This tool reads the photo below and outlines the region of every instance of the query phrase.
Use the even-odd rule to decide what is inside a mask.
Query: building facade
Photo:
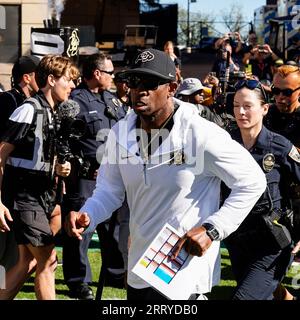
[[[30,41],[31,27],[43,27],[43,19],[48,19],[48,0],[0,0],[0,82],[4,85],[5,89],[10,89],[10,76],[13,63],[21,55],[30,54]]]

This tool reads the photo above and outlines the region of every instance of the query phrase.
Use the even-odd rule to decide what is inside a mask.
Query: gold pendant
[[[175,151],[174,158],[174,164],[177,165],[181,165],[183,162],[183,155],[181,150],[176,152]]]

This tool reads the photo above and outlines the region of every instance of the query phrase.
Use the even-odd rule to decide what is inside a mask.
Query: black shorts
[[[46,214],[43,210],[38,209],[34,210],[13,210],[13,227],[17,244],[31,244],[35,247],[49,245],[54,243],[54,238],[50,226],[48,218]]]

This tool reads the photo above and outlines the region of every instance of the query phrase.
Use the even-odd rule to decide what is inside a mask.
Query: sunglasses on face
[[[283,96],[289,97],[296,91],[300,89],[300,87],[299,87],[295,89],[291,89],[289,88],[285,89],[281,89],[273,86],[271,89],[273,95],[280,95],[281,92]]]
[[[159,78],[142,77],[132,76],[127,79],[127,86],[131,89],[137,89],[138,87],[142,87],[146,90],[156,90],[160,85],[165,84],[170,82],[168,81],[159,79]]]
[[[110,71],[102,70],[99,69],[99,71],[107,74],[112,75],[110,76],[114,75],[114,70]]]
[[[259,81],[250,79],[251,80],[241,80],[236,83],[234,87],[235,89],[235,91],[242,89],[244,87],[249,88],[247,89],[253,90],[257,88],[262,92],[263,98],[265,102],[268,102],[268,98],[266,93],[263,87]]]

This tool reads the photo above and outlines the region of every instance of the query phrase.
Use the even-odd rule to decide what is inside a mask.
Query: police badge
[[[264,171],[266,172],[270,172],[273,168],[275,164],[275,156],[271,153],[266,153],[268,154],[264,155],[263,159],[263,163],[262,163]]]

